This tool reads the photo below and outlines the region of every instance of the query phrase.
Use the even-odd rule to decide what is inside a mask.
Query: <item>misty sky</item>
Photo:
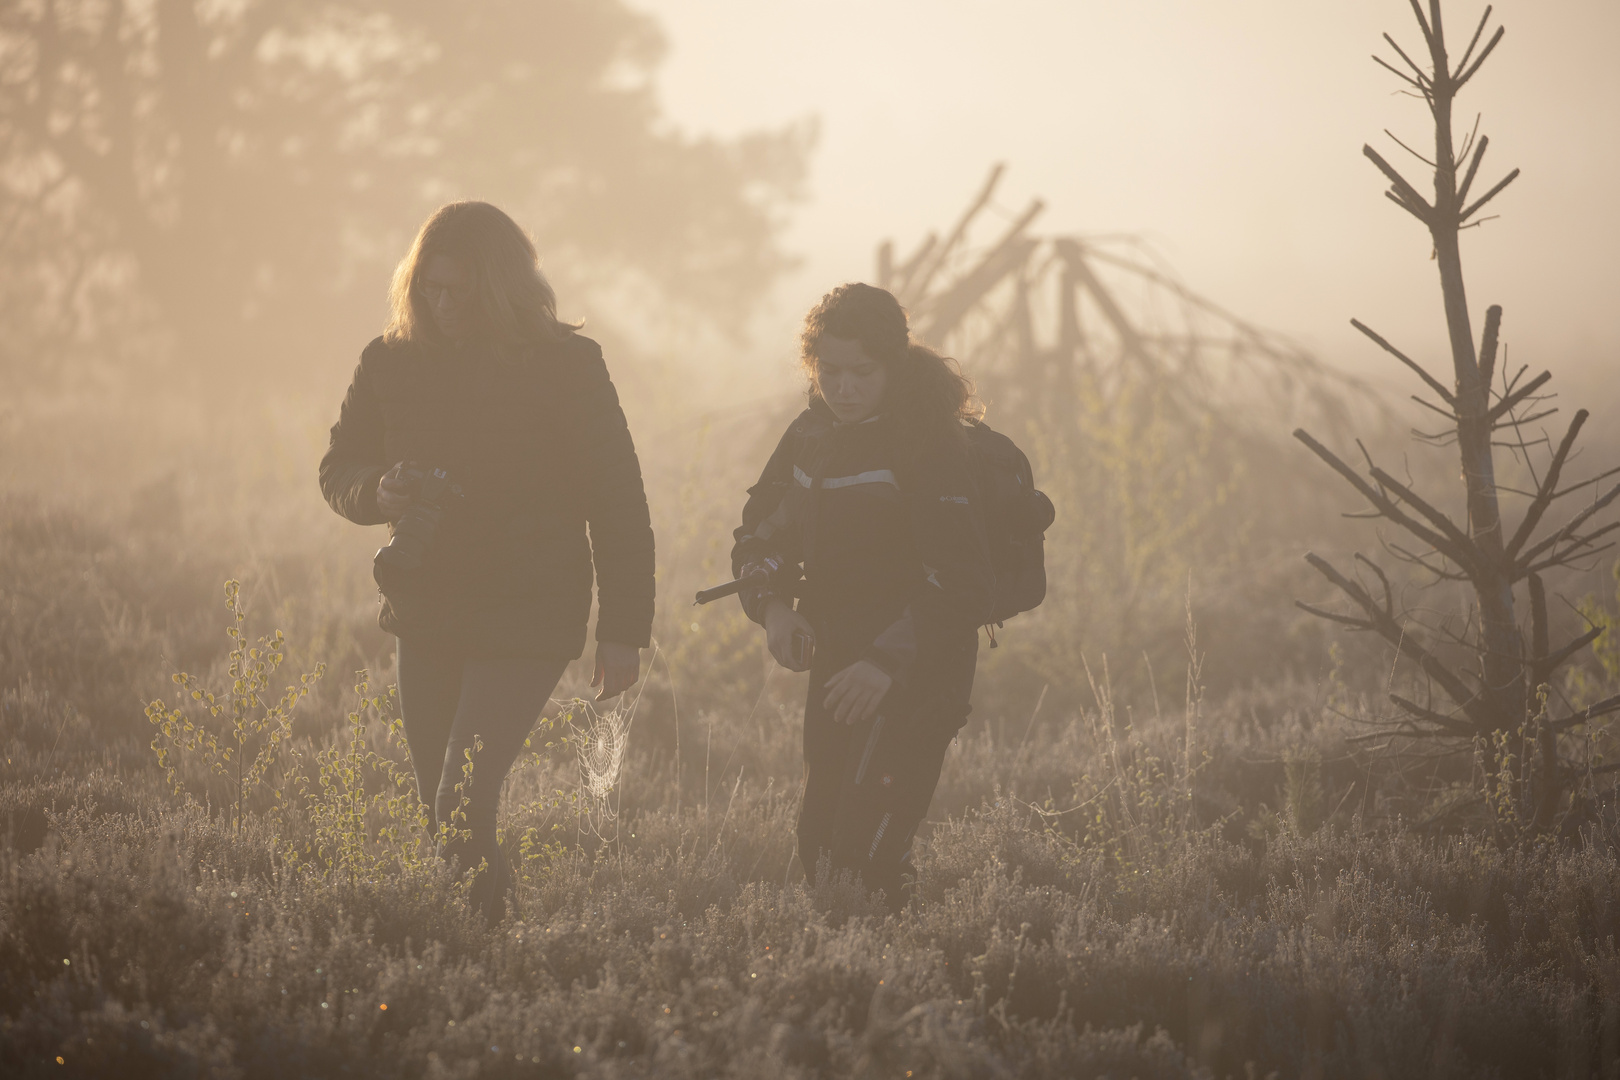
[[[997,203],[1007,216],[1038,194],[1049,204],[1040,229],[1082,233],[1136,232],[1149,237],[1195,289],[1366,374],[1388,374],[1388,366],[1347,324],[1353,314],[1430,357],[1444,349],[1437,280],[1423,228],[1382,197],[1383,182],[1359,151],[1369,141],[1427,192],[1428,173],[1381,133],[1386,126],[1416,148],[1433,153],[1423,105],[1394,93],[1397,81],[1368,58],[1374,50],[1394,59],[1379,33],[1389,29],[1409,52],[1422,44],[1406,0],[1110,0],[815,0],[633,0],[663,23],[671,48],[658,80],[670,116],[687,130],[728,134],[815,114],[822,121],[808,203],[797,210],[787,242],[808,264],[783,290],[780,347],[787,348],[787,323],[835,281],[871,277],[875,241],[892,235],[903,253],[930,229],[946,229],[997,159],[1010,166]],[[1481,177],[1491,183],[1515,165],[1524,173],[1492,206],[1503,218],[1465,235],[1464,256],[1476,328],[1488,303],[1503,303],[1510,363],[1546,364],[1573,375],[1571,364],[1620,363],[1620,197],[1620,0],[1510,0],[1495,7],[1508,35],[1458,103],[1459,126],[1480,111],[1491,142]],[[1448,36],[1465,44],[1484,4],[1448,3]]]

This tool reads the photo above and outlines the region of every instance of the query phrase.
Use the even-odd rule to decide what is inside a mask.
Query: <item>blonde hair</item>
[[[579,328],[557,317],[555,292],[540,269],[536,247],[521,227],[501,209],[483,201],[460,201],[441,206],[421,226],[410,249],[395,270],[389,290],[391,317],[383,336],[388,342],[412,342],[435,339],[439,335],[429,305],[419,292],[420,276],[435,256],[446,255],[461,263],[469,278],[474,334],[498,344],[514,344],[563,338]]]

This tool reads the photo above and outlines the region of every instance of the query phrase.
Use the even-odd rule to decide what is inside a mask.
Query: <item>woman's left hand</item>
[[[824,701],[824,707],[832,711],[834,722],[852,724],[866,720],[874,713],[893,682],[892,677],[869,660],[858,660],[831,677],[824,685],[829,691]]]
[[[594,677],[590,685],[602,687],[595,701],[601,701],[615,697],[634,685],[639,680],[639,650],[635,647],[607,641],[599,641],[596,648]]]

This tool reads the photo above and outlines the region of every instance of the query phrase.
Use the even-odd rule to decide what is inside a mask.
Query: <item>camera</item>
[[[790,637],[790,657],[798,670],[804,670],[810,668],[814,655],[814,637],[803,630],[795,629]]]
[[[397,597],[399,590],[417,578],[431,552],[444,515],[463,498],[462,489],[444,468],[418,466],[408,462],[401,467],[399,476],[416,486],[410,504],[396,523],[391,541],[376,552],[374,559],[374,577],[380,589],[392,599]]]

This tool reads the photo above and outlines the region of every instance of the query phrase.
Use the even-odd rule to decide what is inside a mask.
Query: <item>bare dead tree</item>
[[[961,362],[976,382],[993,425],[1019,439],[1034,458],[1040,481],[1064,510],[1048,539],[1049,602],[1028,626],[1039,640],[1019,660],[1043,679],[1068,680],[1086,652],[1147,660],[1130,678],[1149,679],[1184,622],[1188,570],[1197,569],[1202,616],[1210,626],[1245,624],[1249,633],[1225,637],[1219,669],[1224,679],[1255,664],[1291,663],[1302,640],[1283,624],[1306,571],[1291,561],[1332,506],[1313,468],[1280,451],[1288,432],[1303,423],[1330,441],[1369,429],[1393,435],[1393,414],[1383,397],[1282,335],[1248,320],[1186,284],[1149,244],[1134,236],[1043,232],[1040,198],[1014,203],[1003,195],[1005,169],[997,164],[964,201],[964,210],[918,243],[878,245],[875,281],[901,299],[919,336]]]
[[[1118,399],[1129,386],[1152,383],[1191,425],[1243,415],[1253,428],[1257,410],[1269,408],[1267,417],[1321,423],[1336,431],[1350,431],[1350,416],[1381,411],[1371,390],[1336,371],[1287,338],[1243,319],[1182,283],[1138,237],[1042,235],[1033,227],[1046,206],[1038,197],[1006,217],[983,243],[974,243],[975,230],[997,215],[993,199],[1006,170],[998,163],[944,237],[932,232],[903,257],[888,240],[877,248],[876,280],[907,306],[919,336],[964,361],[996,403],[998,417],[1013,413],[1037,418],[1054,433],[1075,419],[1074,402],[1083,382],[1106,400]]]
[[[1408,610],[1398,610],[1389,576],[1370,558],[1355,556],[1378,585],[1346,575],[1313,552],[1305,559],[1353,603],[1349,615],[1300,602],[1311,614],[1381,636],[1450,700],[1447,706],[1389,695],[1404,716],[1393,729],[1402,736],[1484,747],[1491,773],[1507,775],[1520,817],[1536,830],[1552,828],[1575,770],[1560,759],[1558,734],[1620,709],[1620,696],[1556,718],[1548,714],[1547,688],[1555,671],[1604,631],[1597,625],[1555,649],[1550,647],[1544,573],[1585,560],[1611,546],[1600,541],[1620,526],[1594,520],[1620,496],[1620,483],[1600,492],[1597,485],[1617,469],[1561,488],[1564,471],[1588,413],[1577,410],[1557,448],[1527,436],[1525,427],[1558,411],[1546,405],[1550,371],[1525,379],[1526,367],[1511,375],[1496,372],[1502,308],[1490,306],[1476,353],[1459,250],[1459,233],[1484,221],[1478,214],[1520,174],[1516,168],[1474,200],[1469,200],[1489,140],[1473,131],[1458,146],[1453,132],[1453,103],[1504,37],[1500,24],[1486,39],[1492,8],[1487,6],[1458,63],[1450,63],[1440,0],[1429,0],[1428,10],[1410,0],[1428,52],[1429,65],[1418,64],[1388,33],[1383,36],[1399,60],[1373,58],[1429,107],[1436,141],[1432,160],[1395,141],[1433,170],[1434,199],[1427,199],[1369,144],[1362,151],[1391,183],[1386,197],[1427,226],[1439,272],[1454,376],[1450,387],[1359,320],[1352,325],[1418,376],[1438,401],[1413,398],[1447,422],[1444,431],[1419,436],[1438,445],[1454,442],[1460,454],[1467,518],[1463,525],[1373,462],[1363,449],[1365,476],[1301,428],[1294,435],[1367,499],[1370,515],[1398,527],[1411,541],[1384,543],[1394,557],[1431,573],[1436,581],[1467,582],[1477,614],[1462,636],[1451,636],[1477,659],[1478,671],[1465,672],[1441,660],[1440,632],[1425,633]],[[1503,527],[1494,449],[1503,445],[1535,475],[1530,452],[1540,443],[1552,452],[1511,535]],[[1548,512],[1581,491],[1588,499],[1551,531],[1541,528]],[[1515,588],[1523,582],[1530,602],[1530,641],[1527,649],[1516,608]]]

